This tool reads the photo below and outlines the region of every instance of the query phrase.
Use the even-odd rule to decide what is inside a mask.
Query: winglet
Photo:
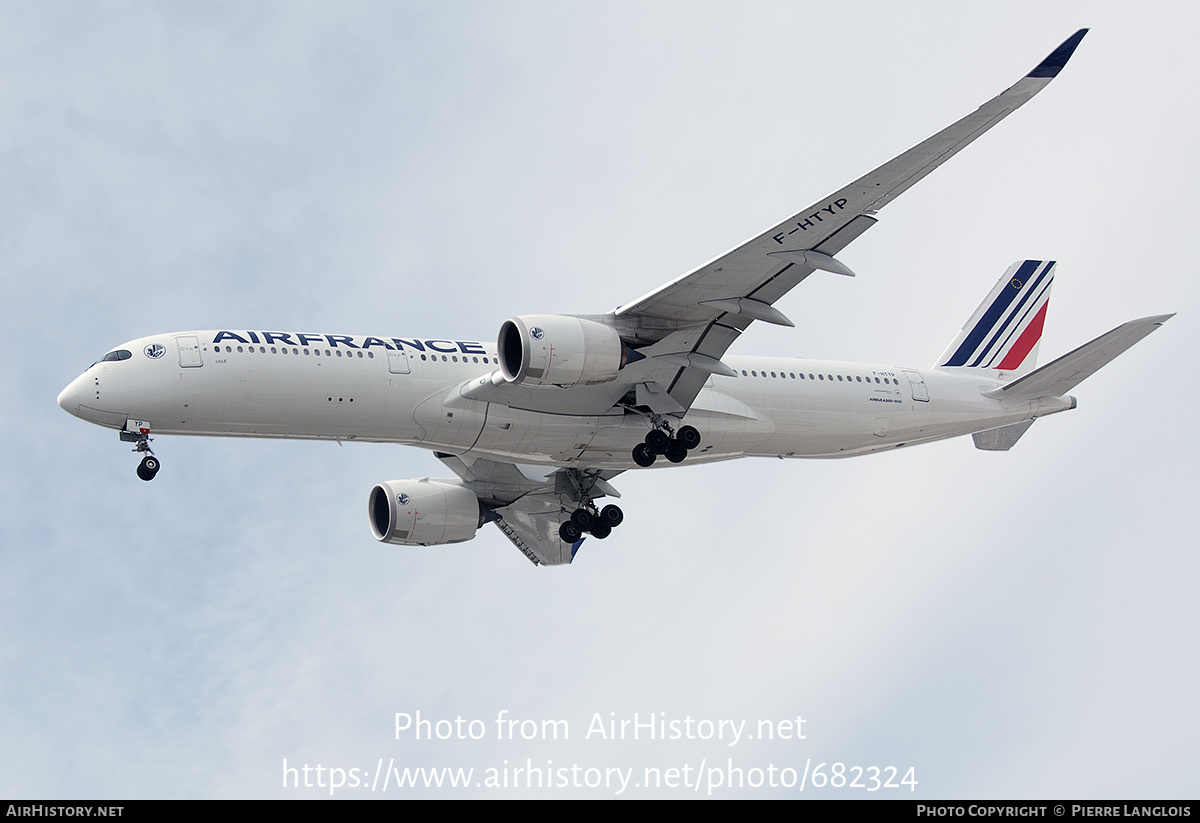
[[[1089,29],[1082,28],[1066,40],[1026,76],[1033,78],[1055,78],[1067,62]]]

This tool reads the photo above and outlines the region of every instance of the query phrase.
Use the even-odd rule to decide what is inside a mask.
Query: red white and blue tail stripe
[[[1024,260],[1013,264],[1004,274],[937,362],[937,368],[949,371],[974,373],[1004,380],[1015,378],[1031,370],[1036,364],[1038,345],[1041,339],[1056,263],[1052,261]]]

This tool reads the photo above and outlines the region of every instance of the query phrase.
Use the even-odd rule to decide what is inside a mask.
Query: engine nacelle
[[[434,545],[467,541],[474,537],[481,520],[479,499],[456,479],[420,479],[387,481],[376,485],[370,493],[368,509],[371,528],[376,539],[386,543],[406,545]]]
[[[527,315],[505,321],[500,330],[498,342],[499,364],[506,382],[537,386],[541,385],[572,386],[613,381],[623,363],[624,345],[615,330],[603,324],[575,317],[556,315]]]

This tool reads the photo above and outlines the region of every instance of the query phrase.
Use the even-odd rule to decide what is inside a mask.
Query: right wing
[[[481,458],[464,461],[461,457],[444,453],[434,454],[463,481],[464,486],[474,493],[488,513],[487,517],[534,565],[558,565],[571,563],[583,539],[567,544],[559,537],[559,526],[577,506],[575,502],[582,493],[592,499],[606,496],[619,497],[619,493],[607,481],[619,474],[619,470],[597,470],[559,469],[543,466],[520,466]]]

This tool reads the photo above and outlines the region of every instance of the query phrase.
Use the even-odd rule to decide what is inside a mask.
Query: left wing
[[[618,309],[614,313],[623,336],[648,342],[666,341],[677,329],[702,327],[703,333],[693,335],[690,347],[678,352],[672,363],[691,355],[690,368],[677,368],[664,386],[676,401],[689,406],[707,377],[706,365],[719,361],[729,346],[753,320],[792,325],[771,305],[817,269],[852,276],[852,272],[833,257],[876,222],[875,213],[1037,94],[1060,72],[1088,30],[1080,29],[1021,80],[962,119],[834,193],[686,275]]]
[[[567,469],[539,466],[522,466],[478,458],[468,463],[456,455],[437,453],[437,457],[463,480],[465,486],[478,497],[488,519],[535,565],[554,565],[569,564],[582,543],[582,538],[569,545],[559,537],[559,526],[576,506],[578,500],[585,495],[590,499],[606,496],[619,497],[619,493],[607,481],[621,472],[614,470],[607,471]]]
[[[464,384],[460,389],[466,397],[542,412],[597,415],[606,413],[634,391],[638,407],[644,405],[661,414],[682,414],[688,409],[710,374],[733,374],[721,360],[730,345],[754,321],[792,325],[772,304],[814,271],[821,270],[847,275],[854,274],[834,256],[875,223],[878,211],[1039,92],[1060,72],[1088,30],[1080,29],[1016,84],[963,118],[857,180],[695,270],[606,315],[578,317],[613,328],[635,356],[623,364],[615,380],[571,387],[522,385],[495,373]]]

